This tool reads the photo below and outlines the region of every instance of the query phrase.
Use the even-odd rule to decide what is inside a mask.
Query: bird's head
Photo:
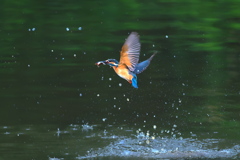
[[[113,59],[109,59],[105,61],[106,63],[107,64],[112,67],[115,66],[117,67],[119,63],[117,60]]]

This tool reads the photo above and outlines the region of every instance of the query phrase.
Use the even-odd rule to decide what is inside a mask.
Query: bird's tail
[[[134,88],[138,88],[137,81],[137,76],[135,75],[132,79],[132,85]]]

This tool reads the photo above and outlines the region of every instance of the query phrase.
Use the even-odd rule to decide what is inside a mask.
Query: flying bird
[[[104,61],[100,61],[95,63],[95,65],[99,66],[102,65],[108,65],[113,68],[117,75],[118,75],[122,78],[128,81],[134,88],[138,88],[137,79],[137,74],[142,73],[149,65],[156,53],[154,53],[151,57],[146,60],[142,62],[138,63],[140,54],[140,49],[141,45],[139,40],[139,36],[138,33],[134,32],[132,32],[128,37],[125,42],[123,46],[122,45],[122,49],[120,52],[120,59],[119,63],[116,59],[108,59]]]

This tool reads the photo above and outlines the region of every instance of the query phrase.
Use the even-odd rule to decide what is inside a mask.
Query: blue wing
[[[125,42],[122,48],[122,50],[120,54],[120,64],[125,64],[129,69],[129,70],[133,72],[134,71],[137,64],[138,64],[140,52],[140,45],[141,47],[139,40],[139,36],[136,32],[132,32],[128,37]]]
[[[154,53],[150,58],[138,64],[137,65],[135,68],[134,73],[137,74],[142,73],[145,69],[146,71],[146,69],[149,65],[152,59],[155,55],[157,53]]]

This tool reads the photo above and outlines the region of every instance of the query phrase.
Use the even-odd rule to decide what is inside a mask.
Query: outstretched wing
[[[138,63],[139,59],[140,52],[140,48],[141,46],[139,41],[139,37],[138,33],[134,32],[132,32],[128,37],[125,42],[120,53],[120,64],[125,64],[129,69],[129,70],[133,72]]]
[[[155,56],[156,53],[154,53],[150,58],[142,62],[137,64],[134,71],[135,74],[139,74],[143,72],[145,70],[146,70],[154,56]]]

